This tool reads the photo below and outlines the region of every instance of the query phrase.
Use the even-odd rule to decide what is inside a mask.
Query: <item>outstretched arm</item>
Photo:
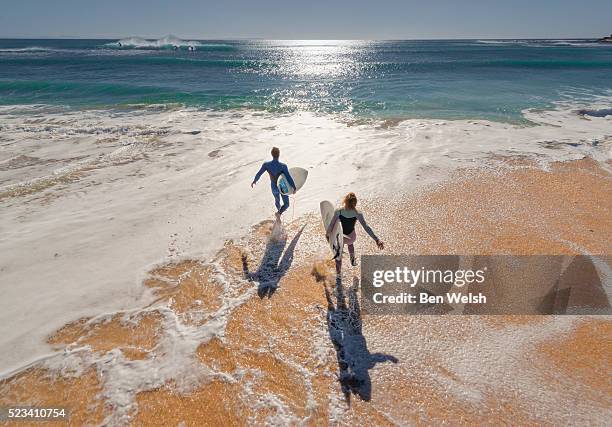
[[[266,170],[266,165],[267,164],[263,163],[260,169],[255,176],[251,185],[252,186],[254,186],[257,182],[261,176]]]
[[[383,244],[382,242],[376,235],[369,225],[367,224],[363,215],[360,211],[357,214],[357,218],[362,226],[366,232],[377,244],[381,249],[383,248]]]

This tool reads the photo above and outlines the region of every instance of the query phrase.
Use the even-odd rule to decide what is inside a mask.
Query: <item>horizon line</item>
[[[594,40],[604,37],[608,35],[588,37],[503,37],[459,37],[445,38],[441,37],[433,38],[368,38],[361,39],[349,38],[277,38],[255,37],[220,37],[212,38],[180,37],[169,34],[160,37],[140,36],[130,35],[132,36],[98,37],[50,36],[40,37],[10,37],[0,36],[0,40],[112,40],[116,39],[119,40],[132,37],[150,40],[158,40],[165,37],[171,36],[176,37],[182,40],[208,41],[215,40],[240,41],[250,40],[271,41],[370,41],[433,41],[437,40],[442,41],[455,40],[459,41],[464,40]]]

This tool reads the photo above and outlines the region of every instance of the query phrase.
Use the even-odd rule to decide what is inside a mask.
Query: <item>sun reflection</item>
[[[368,63],[367,58],[371,42],[365,41],[331,40],[291,40],[289,41],[271,41],[265,42],[269,62],[276,65],[261,71],[266,74],[281,78],[286,83],[276,89],[272,95],[272,100],[283,108],[294,110],[335,111],[352,112],[353,102],[350,93],[355,82],[362,77]]]
[[[293,40],[284,42],[275,42],[276,46],[275,52],[280,56],[276,59],[279,65],[277,72],[288,77],[317,78],[346,78],[355,77],[359,74],[362,63],[361,59],[369,42],[362,41],[332,40]]]

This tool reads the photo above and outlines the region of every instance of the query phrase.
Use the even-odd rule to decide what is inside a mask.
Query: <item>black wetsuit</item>
[[[343,233],[346,237],[351,234],[355,231],[355,224],[358,220],[362,226],[369,236],[378,243],[379,240],[373,231],[366,222],[362,213],[358,211],[354,211],[356,217],[346,216],[342,215],[343,209],[337,209],[333,220],[327,230],[330,232],[338,219],[342,223]],[[352,213],[351,211],[347,211],[348,213]]]
[[[345,217],[341,214],[340,213],[339,218],[339,219],[342,225],[343,233],[343,234],[348,235],[349,235],[353,232],[355,228],[355,224],[357,220],[357,217]]]

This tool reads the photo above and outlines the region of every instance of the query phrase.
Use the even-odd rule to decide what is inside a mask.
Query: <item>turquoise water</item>
[[[0,40],[0,105],[31,104],[63,105],[72,108],[126,108],[142,104],[175,104],[212,109],[250,108],[284,112],[299,110],[346,113],[360,117],[407,117],[452,119],[478,118],[502,121],[521,121],[521,111],[527,108],[546,108],[559,101],[587,100],[602,96],[609,98],[612,91],[612,46],[585,40],[537,40],[373,41],[191,41],[169,38],[158,41],[147,41],[140,39],[108,40]]]

